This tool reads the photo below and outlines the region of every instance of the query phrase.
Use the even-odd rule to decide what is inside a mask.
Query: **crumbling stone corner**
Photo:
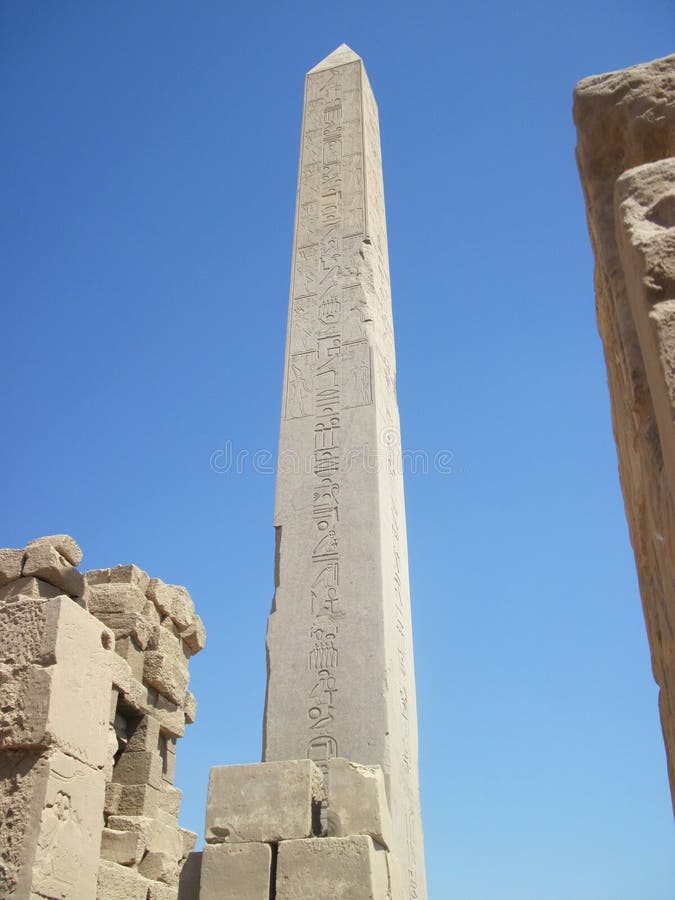
[[[176,900],[181,869],[197,837],[176,824],[182,793],[173,785],[176,743],[196,714],[196,700],[189,690],[188,660],[204,646],[205,632],[187,590],[152,578],[132,564],[80,574],[81,551],[71,537],[60,535],[34,540],[23,549],[0,550],[0,855],[0,896],[118,900]]]

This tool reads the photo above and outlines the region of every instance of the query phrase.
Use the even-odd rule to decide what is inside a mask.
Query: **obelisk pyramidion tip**
[[[361,58],[347,45],[343,43],[314,67],[310,69],[308,75],[325,69],[332,68],[360,60]]]

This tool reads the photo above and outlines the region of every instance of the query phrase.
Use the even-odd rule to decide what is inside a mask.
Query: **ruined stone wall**
[[[197,837],[176,824],[182,794],[173,784],[176,742],[195,717],[196,703],[188,688],[188,659],[204,646],[205,632],[186,589],[153,579],[133,565],[81,573],[76,568],[83,555],[73,539],[63,535],[42,538],[19,550],[0,550],[0,815],[0,896],[118,900],[175,900],[181,868]]]
[[[604,348],[621,482],[632,545],[634,550],[655,679],[660,688],[659,703],[673,801],[675,806],[675,275],[675,56],[625,70],[584,79],[575,89],[574,114],[578,134],[577,160],[586,203],[588,226],[596,262],[595,279],[598,325]]]

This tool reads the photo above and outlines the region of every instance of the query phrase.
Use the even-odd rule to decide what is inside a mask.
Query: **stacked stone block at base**
[[[211,769],[207,801],[205,837],[208,843],[259,842],[277,842],[284,839],[311,837],[315,830],[321,798],[323,781],[320,770],[309,760],[292,761],[218,767]]]
[[[207,845],[204,849],[201,866],[200,900],[269,900],[272,859],[272,847],[266,843],[236,843],[230,844]]]
[[[207,845],[200,860],[192,853],[191,870],[184,870],[178,897],[183,900],[266,900],[270,897],[291,900],[335,900],[401,900],[405,897],[398,861],[388,849],[391,842],[391,824],[382,771],[378,766],[363,766],[338,758],[329,761],[327,780],[310,759],[212,768],[209,784],[205,830]],[[327,813],[328,833],[321,827],[321,808]],[[199,893],[195,888],[199,866]]]

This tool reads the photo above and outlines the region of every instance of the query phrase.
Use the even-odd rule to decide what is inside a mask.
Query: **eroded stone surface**
[[[319,898],[330,898],[334,900],[391,900],[386,864],[386,852],[376,850],[371,839],[365,835],[341,838],[325,838],[282,842],[279,847],[277,863],[276,900],[315,900]]]
[[[309,759],[258,764],[216,767],[211,770],[208,789],[205,834],[207,843],[235,843],[251,841],[275,842],[295,838],[309,837],[317,827],[316,811],[322,795],[322,775]]]
[[[67,596],[43,600],[26,600],[9,604],[2,612],[3,631],[0,653],[3,705],[0,715],[0,747],[57,746],[94,767],[102,768],[107,757],[107,729],[112,672],[112,637],[106,628]]]
[[[365,767],[344,759],[338,758],[328,761],[328,789],[327,812],[328,836],[345,836],[361,834],[369,835],[377,842],[386,848],[392,848],[392,825],[388,807],[382,772],[379,767]]]
[[[232,844],[208,845],[204,848],[201,864],[200,887],[199,900],[270,900],[271,847],[263,843]],[[313,900],[321,895],[313,894]]]
[[[672,158],[675,154],[675,55],[628,69],[584,79],[575,89],[574,114],[577,131],[577,160],[586,203],[589,230],[596,261],[595,278],[598,325],[604,347],[621,483],[639,580],[655,678],[661,689],[660,704],[671,786],[675,805],[675,686],[666,673],[675,665],[673,631],[675,624],[675,522],[673,430],[673,270]]]
[[[17,580],[21,575],[21,571],[24,553],[23,549],[4,548],[6,549],[0,549],[0,586],[7,584],[9,582]]]
[[[0,896],[29,897],[33,893],[48,897],[94,897],[95,892],[101,836],[104,774],[58,751],[43,755],[36,751],[3,751],[0,755],[0,798],[3,806],[0,821],[0,856],[5,864],[0,870]]]
[[[85,590],[85,582],[84,577],[61,551],[51,543],[52,538],[42,538],[28,544],[25,551],[22,572],[23,577],[32,576],[47,581],[71,597],[83,597]],[[67,543],[62,543],[60,539],[68,536],[54,536],[59,539],[59,547],[69,549],[73,559],[78,557]]]

